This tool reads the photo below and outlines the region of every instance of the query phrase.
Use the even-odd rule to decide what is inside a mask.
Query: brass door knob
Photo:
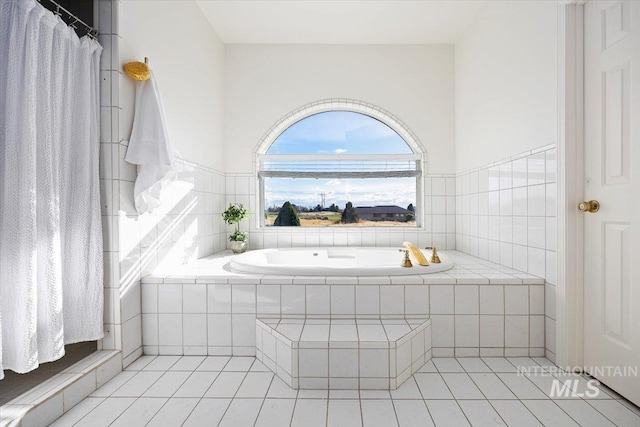
[[[589,212],[594,213],[598,211],[600,207],[600,203],[596,200],[591,200],[587,202],[583,202],[579,203],[578,207],[580,211],[585,212]]]

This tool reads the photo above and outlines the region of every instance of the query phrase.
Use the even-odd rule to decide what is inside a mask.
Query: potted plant
[[[231,244],[231,248],[234,253],[241,253],[247,250],[248,242],[248,233],[239,231],[239,223],[240,221],[249,217],[247,210],[242,204],[230,204],[228,208],[222,213],[223,220],[229,225],[237,224],[234,232],[229,237]]]

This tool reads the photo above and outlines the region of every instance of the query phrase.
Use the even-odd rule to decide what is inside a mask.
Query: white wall
[[[195,3],[187,0],[167,1],[114,0],[101,3],[101,8],[108,6],[117,12],[117,27],[100,29],[109,54],[111,85],[102,84],[102,105],[111,105],[111,130],[103,126],[102,133],[108,133],[110,144],[103,147],[102,169],[111,168],[112,180],[103,180],[102,200],[113,203],[103,221],[109,229],[106,242],[113,255],[109,262],[117,262],[118,268],[108,274],[118,281],[116,290],[108,290],[106,306],[113,305],[120,313],[122,351],[124,367],[142,354],[140,277],[147,275],[159,266],[165,267],[186,262],[225,249],[226,237],[220,213],[224,205],[225,184],[223,154],[224,45]],[[148,57],[150,66],[158,80],[176,160],[177,179],[163,192],[162,205],[155,212],[137,215],[132,197],[137,168],[124,160],[134,116],[135,85],[133,81],[121,72],[123,64],[132,61],[141,61]],[[172,337],[162,336],[156,344],[162,346]],[[118,34],[107,38],[108,33]]]
[[[224,45],[204,16],[195,2],[182,0],[178,1],[159,0],[151,1],[126,0],[120,3],[120,31],[123,41],[120,45],[120,60],[122,64],[131,61],[142,61],[145,57],[149,57],[150,65],[158,81],[174,150],[183,158],[220,170],[224,170],[223,153]],[[125,79],[120,91],[122,111],[120,119],[122,138],[129,139],[133,114],[134,90],[132,80]]]
[[[456,171],[461,172],[488,164],[556,141],[557,97],[557,4],[551,1],[523,2],[487,2],[455,48]]]
[[[428,152],[428,173],[454,173],[454,50],[452,45],[414,45],[392,46],[370,45],[236,45],[226,45],[225,69],[226,79],[225,104],[225,144],[228,148],[225,154],[227,173],[251,172],[252,152],[263,136],[277,120],[305,104],[326,98],[349,98],[368,102],[386,110],[400,119],[416,134]]]
[[[557,227],[556,184],[557,170],[555,146],[557,135],[557,3],[549,1],[495,1],[486,3],[461,40],[456,45],[455,59],[456,113],[456,170],[457,174],[456,197],[456,249],[510,267],[546,278],[545,305],[545,340],[546,356],[555,361],[555,317],[556,249]]]

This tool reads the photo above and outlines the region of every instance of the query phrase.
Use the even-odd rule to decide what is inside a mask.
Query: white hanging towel
[[[125,160],[130,163],[137,165],[137,177],[134,188],[134,196],[136,209],[139,214],[151,212],[161,204],[161,191],[175,178],[174,167],[174,161],[164,113],[157,83],[152,73],[150,79],[136,82],[136,95],[133,128]]]

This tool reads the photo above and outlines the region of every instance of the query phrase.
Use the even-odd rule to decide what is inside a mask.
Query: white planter
[[[242,253],[246,251],[248,247],[248,241],[231,241],[231,250],[235,253],[237,254]]]

